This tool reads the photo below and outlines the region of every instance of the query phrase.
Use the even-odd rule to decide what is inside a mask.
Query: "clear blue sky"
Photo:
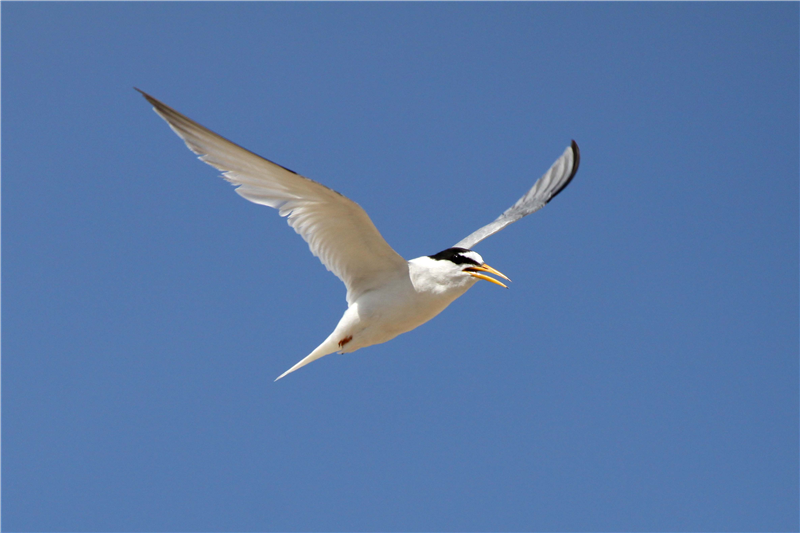
[[[798,115],[798,3],[469,3],[278,3],[4,3],[2,7],[2,525],[6,531],[385,530],[785,531],[798,529]],[[406,258],[437,253],[492,219],[517,200],[575,138],[582,150],[582,167],[572,184],[546,208],[476,246],[487,262],[515,280],[509,291],[481,282],[435,320],[389,343],[317,362],[275,384],[272,380],[324,340],[345,310],[344,287],[273,210],[249,203],[193,156],[132,87],[137,86],[241,145],[338,190],[363,205],[389,243]]]

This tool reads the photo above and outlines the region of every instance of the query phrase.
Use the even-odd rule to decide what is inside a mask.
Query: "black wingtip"
[[[574,165],[570,179],[571,180],[577,172],[580,162],[580,151],[578,146],[574,138],[571,142],[571,147],[573,151],[574,157]]]
[[[158,106],[156,105],[161,103],[159,102],[147,93],[141,90],[136,87],[133,87],[136,91],[140,93],[146,100],[154,106],[156,107]]]
[[[572,180],[576,174],[580,163],[580,151],[578,146],[574,138],[571,142],[571,147],[573,154],[573,167],[569,176],[565,181],[561,187],[556,191],[553,194],[547,202],[549,203],[554,198],[569,185]]]

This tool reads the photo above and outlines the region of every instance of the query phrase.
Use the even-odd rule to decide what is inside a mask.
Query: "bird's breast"
[[[409,270],[407,275],[399,276],[361,295],[350,306],[337,327],[334,336],[338,335],[342,339],[353,337],[339,347],[342,353],[348,353],[364,347],[386,342],[401,334],[412,330],[435,317],[451,303],[469,289],[476,282],[473,278],[466,276],[453,276],[452,272],[441,272],[425,267],[428,265],[415,265],[414,260],[409,262]]]

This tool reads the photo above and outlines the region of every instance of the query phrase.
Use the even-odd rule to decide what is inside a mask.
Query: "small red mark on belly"
[[[343,339],[338,342],[338,346],[341,348],[352,340],[352,334],[351,336],[347,336],[347,337]]]

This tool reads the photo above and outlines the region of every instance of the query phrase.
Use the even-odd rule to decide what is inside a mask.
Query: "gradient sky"
[[[799,4],[795,3],[312,3],[2,3],[2,527],[8,531],[512,530],[589,531],[782,531],[798,529],[798,296]],[[132,87],[139,87],[229,139],[351,197],[364,207],[389,243],[406,258],[437,253],[494,218],[523,194],[575,138],[582,150],[581,168],[571,185],[547,207],[476,246],[487,262],[515,280],[508,291],[482,281],[433,321],[386,344],[320,360],[277,383],[272,381],[326,338],[346,307],[344,286],[319,263],[275,211],[242,200],[215,170],[199,162]]]

